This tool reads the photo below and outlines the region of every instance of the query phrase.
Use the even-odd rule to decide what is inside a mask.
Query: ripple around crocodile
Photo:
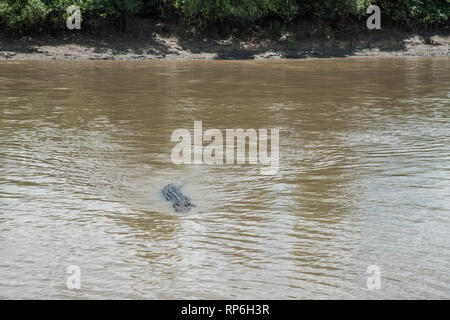
[[[187,196],[183,195],[180,190],[182,186],[181,185],[177,185],[170,183],[163,188],[161,192],[166,200],[172,203],[172,205],[176,212],[189,212],[192,208],[196,207]]]

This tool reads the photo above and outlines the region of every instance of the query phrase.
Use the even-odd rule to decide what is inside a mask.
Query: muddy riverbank
[[[391,30],[375,30],[357,34],[345,34],[344,30],[341,35],[335,37],[331,36],[298,37],[294,33],[286,32],[278,37],[239,37],[233,36],[219,37],[153,31],[145,34],[138,34],[114,33],[90,34],[73,32],[51,36],[46,34],[30,36],[22,36],[0,35],[0,60],[10,59],[21,60],[222,60],[304,58],[335,57],[397,57],[420,56],[448,56],[450,40],[448,32],[415,33]]]

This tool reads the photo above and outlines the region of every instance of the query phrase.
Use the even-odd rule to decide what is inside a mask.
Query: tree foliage
[[[174,0],[0,0],[0,23],[12,29],[19,28],[27,28],[53,22],[64,21],[67,17],[66,8],[74,4],[80,7],[83,15],[96,18],[115,18],[135,16],[157,18],[167,17],[199,25],[211,23],[229,23],[244,24],[271,18],[278,19],[283,22],[289,22],[295,19],[316,19],[328,22],[350,18],[360,18],[365,15],[366,8],[371,4],[379,5],[383,16],[401,24],[413,23],[438,24],[447,24],[450,13],[450,0],[320,0]]]

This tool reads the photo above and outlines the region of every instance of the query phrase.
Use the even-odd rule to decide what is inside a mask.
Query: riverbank
[[[155,31],[145,34],[116,33],[112,34],[81,33],[77,32],[60,34],[54,36],[46,35],[22,36],[0,35],[0,60],[92,60],[229,60],[252,59],[262,60],[275,59],[325,58],[340,57],[398,57],[421,56],[449,56],[450,37],[448,32],[413,33],[394,30],[374,30],[356,34],[340,35],[335,37],[323,36],[303,37],[291,32],[286,32],[276,37],[238,37],[230,35],[225,37],[202,36],[198,34],[161,32]]]

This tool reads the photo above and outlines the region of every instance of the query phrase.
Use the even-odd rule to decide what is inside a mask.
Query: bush
[[[67,18],[66,8],[73,4],[79,5],[83,16],[96,19],[103,18],[115,18],[126,19],[134,16],[158,18],[170,18],[199,25],[219,23],[247,24],[269,18],[276,18],[285,24],[295,19],[316,19],[326,23],[355,18],[360,19],[366,16],[366,9],[371,3],[380,6],[383,19],[387,18],[402,25],[414,23],[447,25],[450,12],[450,2],[445,0],[298,0],[0,0],[0,23],[11,29],[25,29],[44,24],[56,24],[63,21]]]
[[[50,10],[41,0],[3,0],[0,4],[0,16],[3,22],[8,26],[13,28],[17,28],[23,26],[30,26],[38,23],[44,20]]]
[[[297,5],[294,0],[219,0],[215,1],[205,0],[175,0],[173,5],[181,11],[181,16],[188,21],[200,24],[206,23],[223,22],[243,23],[252,22],[270,16],[276,16],[285,20],[289,20],[297,14]]]
[[[400,0],[396,1],[382,0],[374,1],[374,4],[380,5],[381,10],[387,14],[394,21],[402,23],[413,23],[417,22],[426,23],[447,23],[450,15],[450,2],[446,0]]]

